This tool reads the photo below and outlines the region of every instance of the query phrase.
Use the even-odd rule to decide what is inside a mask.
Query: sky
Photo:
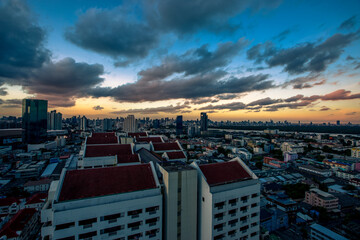
[[[21,116],[21,98],[47,99],[49,104],[49,111],[55,109],[67,117],[82,115],[92,118],[109,118],[124,117],[131,114],[138,118],[147,116],[151,118],[183,116],[185,120],[199,118],[200,112],[207,112],[210,119],[238,121],[247,120],[263,121],[324,122],[360,123],[360,1],[355,1],[255,0],[133,0],[129,1],[61,0],[0,0],[0,115]]]

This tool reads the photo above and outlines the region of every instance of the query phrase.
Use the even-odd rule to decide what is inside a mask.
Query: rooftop
[[[108,195],[124,193],[156,188],[156,185],[150,164],[141,164],[137,165],[123,166],[103,168],[75,170],[67,171],[64,180],[58,201],[66,201],[86,198],[97,197]]]
[[[154,151],[160,151],[177,150],[181,150],[178,144],[179,143],[174,142],[172,143],[153,143],[154,149]]]
[[[150,143],[151,142],[156,143],[154,142],[158,143],[162,143],[163,142],[161,137],[138,137],[136,138],[137,142],[146,142]]]
[[[25,226],[30,220],[36,212],[37,211],[33,208],[26,208],[21,210],[7,223],[3,227],[0,232],[0,237],[3,236],[7,236],[7,238],[14,238],[18,237],[21,233]]]
[[[44,203],[48,195],[47,193],[37,193],[35,194],[29,198],[27,202],[26,201],[27,206],[29,204]]]
[[[100,157],[113,156],[117,156],[118,162],[119,163],[136,162],[140,161],[139,160],[138,156],[133,154],[132,152],[132,148],[130,144],[111,144],[107,145],[92,145],[86,146],[85,158],[86,157]]]
[[[186,158],[185,154],[181,151],[176,151],[174,152],[168,152],[166,153],[170,160],[175,159],[182,159]]]
[[[348,239],[332,231],[325,227],[324,227],[321,225],[315,223],[310,226],[310,228],[322,233],[323,234],[327,236],[331,236],[332,239],[337,240],[346,240]]]
[[[118,143],[118,137],[114,134],[116,133],[113,132],[109,133],[92,133],[92,136],[87,138],[86,144],[114,144]]]
[[[251,178],[250,174],[241,166],[239,162],[235,161],[229,161],[231,162],[226,162],[200,165],[199,167],[204,175],[208,184],[212,186],[220,185],[230,183],[246,180]]]

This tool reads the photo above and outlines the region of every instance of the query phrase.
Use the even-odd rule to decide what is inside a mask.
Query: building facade
[[[123,130],[128,133],[131,132],[137,132],[137,127],[136,120],[134,116],[135,115],[129,115],[124,119],[124,123]]]
[[[45,142],[47,137],[47,112],[48,104],[47,100],[27,99],[23,99],[22,104],[22,128],[23,130],[22,135],[23,143],[30,144],[35,144]]]
[[[193,163],[192,165],[198,169],[198,188],[198,239],[204,240],[213,239],[259,239],[260,229],[260,184],[258,179],[254,173],[238,158],[231,161],[220,163],[200,165]]]

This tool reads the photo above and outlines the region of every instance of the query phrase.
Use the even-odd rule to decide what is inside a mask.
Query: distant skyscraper
[[[54,110],[47,114],[48,117],[47,122],[48,122],[47,125],[49,130],[61,130],[62,128],[62,115],[59,111],[59,113],[56,112],[56,110]]]
[[[340,120],[337,120],[336,124],[339,126],[340,124]]]
[[[153,127],[156,129],[160,127],[160,120],[159,119],[155,119],[154,121],[153,119]]]
[[[26,143],[35,144],[40,143],[46,141],[47,133],[47,114],[48,102],[47,100],[27,99],[23,99],[22,106],[22,118],[23,138],[23,142]]]
[[[107,131],[112,130],[112,119],[106,119],[108,118],[102,120],[102,127],[103,131]]]
[[[134,116],[135,115],[129,115],[125,118],[124,123],[123,131],[124,130],[126,132],[135,132],[137,131],[136,120]]]
[[[86,117],[84,115],[80,120],[80,122],[79,129],[83,131],[87,130],[87,128],[88,122]]]
[[[182,134],[183,130],[183,117],[184,116],[180,115],[176,117],[176,135],[178,135]]]
[[[201,119],[200,121],[201,129],[199,130],[203,131],[207,131],[208,129],[208,117],[206,113],[202,112],[201,115]]]

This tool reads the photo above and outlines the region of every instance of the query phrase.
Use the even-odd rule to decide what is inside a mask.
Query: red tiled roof
[[[136,162],[140,162],[139,161],[138,155],[132,154],[131,144],[112,144],[110,145],[92,145],[86,146],[85,158],[86,157],[100,157],[113,156],[117,155],[118,163]]]
[[[157,142],[157,143],[161,143],[163,142],[161,137],[138,137],[136,138],[137,142],[146,142],[150,143],[150,141],[154,143]]]
[[[106,156],[125,155],[130,155],[132,154],[131,145],[129,144],[113,144],[109,145],[104,145],[86,146],[85,158],[86,157],[101,157]]]
[[[7,238],[15,238],[19,236],[20,235],[16,232],[18,231],[22,231],[27,223],[28,223],[33,216],[36,212],[37,211],[33,208],[26,208],[21,210],[7,223],[5,225],[0,231],[0,237],[3,236],[7,236]]]
[[[9,198],[4,198],[0,199],[0,206],[9,206],[13,203],[15,202],[19,204],[20,202],[21,201],[17,198],[13,197],[7,197]]]
[[[67,171],[65,177],[59,197],[59,201],[63,201],[109,195],[130,192],[155,188],[157,188],[150,164],[140,164],[136,165],[122,166],[105,168],[87,169]]]
[[[149,135],[145,132],[141,132],[131,133],[129,131],[128,136],[131,137],[136,137],[137,138],[141,136],[143,137],[147,137]]]
[[[114,132],[110,133],[92,133],[92,136],[87,138],[87,140],[86,144],[111,144],[118,143],[118,139]]]
[[[160,151],[177,150],[181,150],[179,146],[176,142],[172,142],[174,143],[153,143],[154,149],[156,151]]]
[[[235,182],[247,179],[251,177],[247,171],[236,161],[231,161],[229,162],[216,163],[212,164],[200,165],[199,167],[204,175],[208,184],[211,186],[214,186],[228,183]]]
[[[186,158],[185,154],[181,151],[177,151],[175,152],[167,152],[166,154],[168,155],[169,159],[181,159]]]
[[[47,193],[37,193],[35,194],[29,198],[27,202],[26,201],[26,205],[31,204],[33,204],[45,202],[46,199],[48,195]]]
[[[60,159],[68,159],[70,156],[70,154],[65,155],[61,156],[60,155]]]

